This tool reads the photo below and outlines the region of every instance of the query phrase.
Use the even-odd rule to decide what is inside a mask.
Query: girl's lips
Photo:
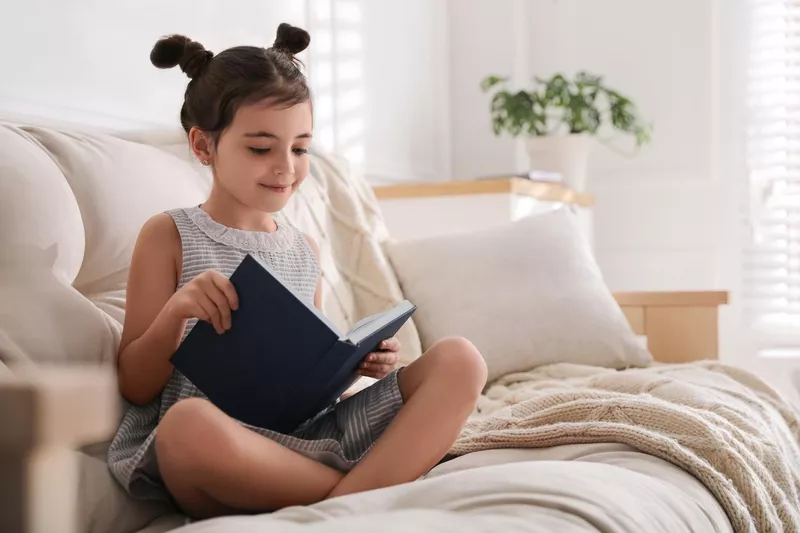
[[[285,186],[277,186],[260,184],[261,186],[271,190],[275,192],[284,192],[286,191],[291,187],[287,185]]]

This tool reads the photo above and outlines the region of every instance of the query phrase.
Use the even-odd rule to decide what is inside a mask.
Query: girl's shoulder
[[[180,249],[180,237],[178,229],[172,216],[168,213],[164,212],[151,216],[142,227],[137,238],[137,246],[142,244],[147,245],[156,245],[161,246],[164,252],[171,248],[176,249]]]
[[[143,268],[149,269],[148,265],[159,265],[178,268],[181,260],[181,239],[177,228],[171,216],[166,213],[160,213],[150,217],[141,228],[134,248],[131,267],[134,271]]]

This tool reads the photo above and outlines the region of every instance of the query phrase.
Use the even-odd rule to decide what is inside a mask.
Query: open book
[[[171,363],[218,407],[232,417],[242,422],[282,433],[290,433],[305,421],[336,401],[358,378],[358,366],[367,354],[377,350],[382,341],[395,335],[417,308],[405,299],[390,310],[362,319],[346,333],[341,333],[311,302],[301,298],[277,276],[267,264],[253,255],[247,255],[230,277],[239,297],[239,308],[232,312],[231,328],[220,336],[209,323],[198,321],[171,358]]]

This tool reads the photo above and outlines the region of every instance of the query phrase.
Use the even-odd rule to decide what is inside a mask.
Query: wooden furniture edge
[[[614,296],[634,332],[646,337],[648,349],[656,361],[663,363],[681,363],[707,359],[718,359],[719,353],[718,308],[728,303],[728,293],[724,291],[647,291],[645,292],[615,292]]]
[[[621,305],[636,306],[688,306],[723,305],[728,303],[728,293],[723,291],[633,291],[631,292],[615,292],[614,296],[617,302]]]
[[[33,367],[0,374],[0,458],[0,531],[25,533],[76,532],[81,525],[77,513],[78,464],[75,449],[85,444],[109,439],[115,430],[118,418],[118,398],[114,374],[111,370],[97,367],[86,368],[70,367]]]
[[[379,200],[485,194],[514,194],[536,198],[542,200],[570,203],[588,207],[594,205],[594,198],[591,194],[577,192],[560,183],[552,182],[535,181],[522,178],[511,177],[503,178],[425,182],[377,186],[373,186],[373,191]]]

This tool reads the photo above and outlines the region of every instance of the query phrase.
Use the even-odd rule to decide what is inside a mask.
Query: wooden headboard
[[[616,300],[622,309],[632,328],[638,335],[646,336],[648,348],[657,361],[665,363],[679,363],[705,359],[716,359],[718,355],[718,307],[728,303],[728,293],[724,291],[700,291],[678,292],[660,291],[662,292],[619,292],[614,294]]]

